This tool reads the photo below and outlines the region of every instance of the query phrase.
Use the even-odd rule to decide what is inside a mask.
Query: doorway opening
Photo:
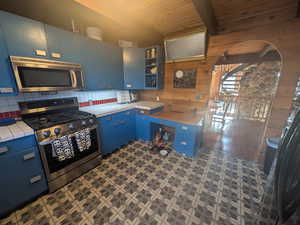
[[[216,62],[213,69],[208,118],[208,143],[209,147],[218,148],[236,155],[241,158],[249,160],[258,160],[259,154],[259,149],[264,133],[265,126],[270,114],[273,99],[276,93],[280,75],[282,62],[280,54],[272,44],[264,41],[248,41],[236,45],[226,51]]]

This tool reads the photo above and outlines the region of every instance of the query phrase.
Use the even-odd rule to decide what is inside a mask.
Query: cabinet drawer
[[[0,158],[1,170],[2,168],[5,172],[6,171],[12,167],[8,164],[13,164],[15,169],[20,171],[15,175],[22,173],[23,174],[29,174],[33,173],[42,169],[42,166],[40,156],[37,147],[33,147],[20,151],[16,154],[10,155],[5,155],[1,157]]]
[[[180,133],[176,132],[174,146],[176,151],[184,154],[188,156],[193,157],[194,156],[195,148],[195,136],[191,134],[189,136],[181,135]]]
[[[11,155],[18,154],[18,152],[31,147],[37,146],[35,139],[35,138],[32,134],[31,136],[21,137],[23,138],[16,139],[9,141],[0,143],[0,158],[5,155],[6,156]]]

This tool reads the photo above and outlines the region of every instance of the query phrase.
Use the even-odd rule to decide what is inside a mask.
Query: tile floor
[[[172,152],[164,159],[157,154],[149,151],[147,144],[140,142],[134,142],[103,160],[102,164],[58,191],[44,196],[22,209],[17,211],[4,220],[0,221],[0,224],[35,224],[44,225],[48,224],[73,225],[107,224],[114,225],[125,224],[154,225],[158,224],[167,225],[253,225],[260,196],[263,190],[264,179],[261,172],[255,163],[238,159],[218,150],[202,150],[197,159],[193,160]]]

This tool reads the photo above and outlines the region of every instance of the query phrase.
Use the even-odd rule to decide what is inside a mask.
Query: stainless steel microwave
[[[67,62],[58,61],[36,58],[32,58],[11,56],[10,58],[13,70],[18,88],[20,92],[36,92],[51,91],[74,90],[79,90],[84,88],[84,80],[81,65]]]

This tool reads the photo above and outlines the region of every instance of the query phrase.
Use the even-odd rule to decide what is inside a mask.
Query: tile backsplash
[[[85,92],[77,91],[72,91],[60,92],[51,94],[31,93],[21,93],[17,96],[0,97],[0,113],[15,112],[19,111],[18,102],[25,101],[40,100],[45,99],[62,98],[73,97],[77,97],[79,102],[81,106],[85,106],[88,105],[88,102],[92,102],[94,104],[102,104],[106,103],[115,102],[116,100],[116,91],[114,90],[110,90],[106,91],[89,91]]]

